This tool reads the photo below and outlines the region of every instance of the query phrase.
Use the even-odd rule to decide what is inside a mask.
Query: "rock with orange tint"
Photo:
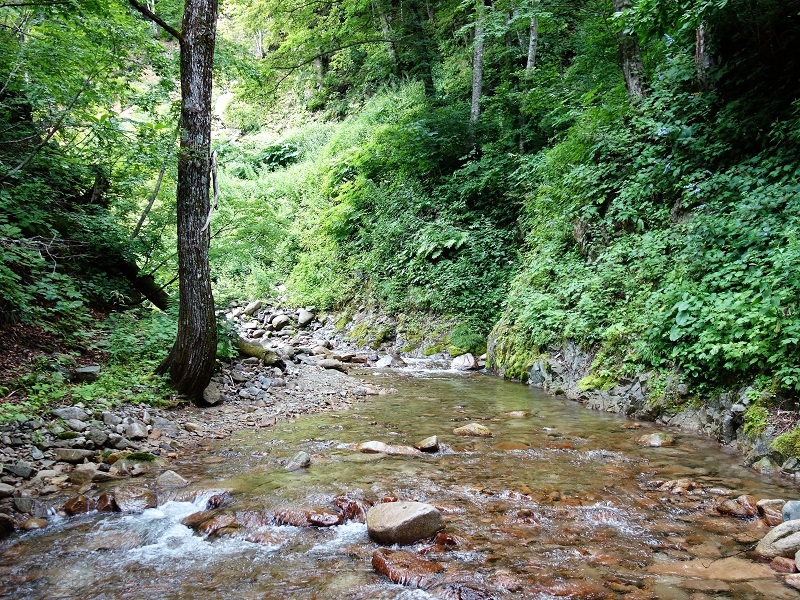
[[[434,583],[436,574],[444,569],[439,563],[426,560],[410,552],[404,551],[397,551],[381,548],[374,553],[372,559],[372,565],[376,572],[384,575],[395,583],[412,587],[423,588],[429,587]]]
[[[490,437],[493,435],[490,429],[478,423],[470,423],[468,424],[454,429],[453,432],[455,435],[481,437]]]
[[[148,508],[155,508],[157,505],[157,496],[153,491],[143,487],[133,486],[117,488],[114,493],[114,497],[117,505],[122,512],[141,512]]]
[[[84,514],[94,509],[94,506],[90,499],[83,495],[79,495],[68,500],[64,506],[64,511],[69,515],[73,515]]]
[[[545,594],[559,598],[567,598],[579,600],[605,600],[613,597],[613,593],[603,586],[589,581],[581,581],[543,578],[536,581],[532,586],[532,590],[541,594]]]
[[[366,511],[362,503],[345,496],[341,496],[334,499],[333,503],[341,512],[342,516],[345,521],[353,521],[363,523],[366,521]]]
[[[762,579],[771,579],[775,575],[768,565],[761,564],[737,557],[727,557],[722,559],[710,561],[706,559],[697,559],[684,561],[656,563],[647,567],[648,572],[658,575],[672,575],[682,577],[728,581],[742,581]]]
[[[234,514],[217,513],[204,521],[198,525],[197,530],[209,535],[213,535],[223,528],[233,527],[236,522],[236,518]]]
[[[319,511],[300,509],[288,509],[275,514],[274,521],[280,525],[289,525],[299,527],[328,527],[340,524],[344,521],[341,514],[324,511]]]
[[[201,524],[205,521],[209,519],[215,515],[215,511],[208,510],[206,511],[200,511],[189,515],[182,520],[181,523],[186,526],[192,529],[198,529]]]
[[[505,570],[497,570],[492,577],[491,583],[498,588],[511,592],[518,592],[523,590],[524,586],[523,582],[509,571]]]
[[[774,558],[770,563],[770,567],[775,571],[781,573],[796,573],[798,570],[795,560],[792,558],[779,556]]]

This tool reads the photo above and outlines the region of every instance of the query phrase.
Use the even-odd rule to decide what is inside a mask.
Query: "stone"
[[[79,407],[65,407],[51,410],[51,415],[64,420],[73,419],[84,421],[88,420],[91,416],[88,413]]]
[[[476,370],[479,368],[477,359],[470,352],[456,357],[451,362],[451,369],[463,371]]]
[[[637,439],[637,443],[642,446],[649,447],[666,447],[675,445],[675,440],[673,436],[667,433],[661,432],[643,435]]]
[[[372,565],[375,571],[389,578],[393,583],[418,588],[427,588],[433,584],[436,574],[443,570],[443,566],[438,563],[423,559],[410,552],[399,550],[392,550],[381,548],[374,552],[372,559]]]
[[[493,435],[490,429],[483,425],[476,423],[469,423],[469,424],[453,429],[453,434],[461,436],[466,436],[489,437]]]
[[[79,463],[94,457],[96,453],[92,450],[88,450],[69,448],[56,448],[55,451],[56,459],[60,461],[71,463]]]
[[[312,322],[314,318],[314,314],[312,312],[305,309],[301,309],[298,314],[298,323],[300,327],[304,327],[308,325]]]
[[[203,390],[203,403],[207,406],[216,406],[223,402],[223,398],[222,391],[217,383],[212,382]]]
[[[0,540],[9,537],[14,531],[14,521],[12,517],[3,513],[0,513]]]
[[[789,520],[778,525],[771,530],[760,540],[755,549],[756,556],[766,559],[770,559],[780,556],[793,557],[800,548],[800,520]]]
[[[114,493],[114,499],[119,510],[123,512],[140,512],[148,508],[155,508],[157,505],[157,497],[154,491],[141,487],[130,486],[117,488]]]
[[[25,461],[21,461],[11,465],[4,465],[3,470],[23,479],[27,479],[33,476],[36,472],[32,464]]]
[[[247,304],[243,311],[243,314],[250,316],[254,315],[262,306],[262,302],[258,299]]]
[[[390,502],[373,506],[367,513],[367,527],[370,538],[382,544],[412,544],[420,540],[432,537],[444,527],[444,522],[441,514],[433,505],[416,502]]]
[[[760,473],[765,475],[778,473],[781,469],[781,467],[775,463],[772,459],[767,456],[764,456],[754,463],[753,463],[751,468]]]
[[[20,529],[24,531],[30,531],[44,529],[49,525],[49,521],[47,519],[35,518],[30,518],[25,521],[20,525]]]
[[[791,501],[785,502],[781,509],[782,515],[784,521],[790,521],[800,519],[800,501],[793,500]]]
[[[775,571],[781,573],[797,573],[798,569],[794,558],[779,556],[771,560],[770,567]]]
[[[108,440],[109,437],[107,433],[101,429],[94,427],[89,430],[90,431],[86,434],[86,438],[94,443],[96,447],[103,447]]]
[[[295,471],[302,469],[307,468],[311,465],[311,456],[307,453],[303,451],[298,451],[294,456],[286,465],[285,470],[290,472]]]
[[[64,509],[65,513],[72,516],[89,512],[94,509],[91,500],[84,495],[80,495],[69,499],[65,504]]]
[[[125,425],[124,434],[128,439],[133,440],[145,439],[148,435],[148,431],[146,425],[140,421],[134,419],[134,421]]]
[[[86,422],[76,419],[69,419],[64,422],[68,428],[74,431],[81,432],[85,431],[89,426]]]
[[[11,485],[4,483],[0,483],[0,498],[4,498],[11,497],[15,491],[15,487]]]
[[[102,420],[105,425],[110,426],[115,426],[121,424],[123,420],[118,416],[108,412],[104,412],[102,415]]]
[[[359,444],[356,449],[360,452],[370,454],[383,454],[395,456],[416,456],[421,454],[421,451],[415,448],[408,446],[386,444],[386,443],[378,441],[370,441]]]
[[[318,510],[289,509],[280,512],[274,515],[273,520],[280,525],[289,525],[299,527],[329,527],[341,524],[344,518],[341,514]]]
[[[284,328],[292,322],[289,316],[283,315],[277,315],[272,319],[271,324],[275,331],[279,331]]]
[[[597,583],[589,581],[565,580],[554,578],[545,577],[537,579],[532,586],[532,590],[539,593],[536,595],[544,595],[549,598],[553,597],[558,598],[567,598],[585,600],[603,600],[613,596],[608,589]]]
[[[408,366],[403,359],[398,355],[386,355],[378,360],[375,364],[375,368],[400,368]]]
[[[800,590],[800,575],[793,574],[785,577],[783,582],[792,588]]]
[[[328,358],[318,360],[317,364],[318,366],[328,370],[336,370],[345,373],[347,372],[347,368],[341,361]]]
[[[173,470],[167,470],[159,475],[156,479],[156,486],[160,488],[169,489],[176,489],[186,487],[189,483],[188,481]]]
[[[69,474],[69,481],[74,484],[81,486],[85,484],[93,481],[98,471],[98,465],[94,463],[86,463],[84,464],[78,464]]]
[[[75,382],[90,382],[95,381],[98,379],[101,369],[100,365],[92,365],[75,369],[70,379]]]
[[[432,453],[438,452],[439,448],[439,444],[438,437],[434,435],[424,439],[414,445],[417,449],[423,452]]]
[[[200,432],[204,429],[203,425],[197,423],[191,422],[187,422],[184,424],[184,428],[186,431],[193,432]]]
[[[28,514],[36,518],[46,518],[48,515],[48,510],[47,506],[35,499],[28,497],[14,497],[13,502],[16,509],[21,513]]]
[[[783,518],[781,512],[775,510],[767,507],[759,510],[762,517],[767,525],[771,527],[775,527],[783,522]]]
[[[656,563],[647,567],[646,571],[657,575],[674,576],[689,578],[728,581],[744,581],[762,579],[770,579],[774,577],[774,573],[768,565],[757,563],[740,557],[728,557],[717,560],[697,559],[684,561]]]

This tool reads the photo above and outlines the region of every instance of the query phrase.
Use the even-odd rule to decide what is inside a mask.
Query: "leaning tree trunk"
[[[474,146],[475,138],[475,127],[480,115],[480,103],[482,95],[483,75],[484,41],[484,19],[485,13],[484,0],[478,0],[476,7],[476,18],[474,39],[473,62],[472,92],[470,118],[470,146]]]
[[[212,375],[215,363],[217,337],[208,258],[210,235],[206,222],[210,209],[210,167],[212,71],[218,0],[186,0],[183,18],[180,67],[182,100],[181,105],[182,130],[178,163],[177,212],[179,279],[179,316],[177,337],[173,348],[158,369],[158,373],[168,373],[176,390],[199,403]]]
[[[641,51],[636,35],[620,31],[617,36],[624,77],[628,93],[632,98],[640,99],[645,97],[644,84],[644,68]],[[630,0],[613,0],[613,10],[618,13],[623,11],[630,7]]]
[[[530,24],[528,50],[525,73],[525,78],[530,78],[533,74],[535,67],[538,43],[538,17],[532,16]]]

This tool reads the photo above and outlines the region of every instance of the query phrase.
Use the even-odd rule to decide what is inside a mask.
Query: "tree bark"
[[[525,74],[526,79],[531,77],[535,68],[536,55],[538,44],[538,18],[534,15],[531,19],[528,50]]]
[[[621,61],[628,94],[635,99],[641,99],[645,97],[644,84],[644,68],[641,51],[638,41],[635,35],[621,31],[617,34]],[[623,11],[630,7],[630,0],[612,0],[614,12],[618,13]]]
[[[706,23],[702,22],[696,30],[696,46],[695,59],[697,71],[697,78],[701,90],[705,91],[709,89],[708,72],[711,65],[711,57],[708,47]]]
[[[484,41],[484,25],[485,11],[484,0],[478,0],[476,7],[476,18],[473,57],[472,97],[471,103],[470,120],[470,125],[473,126],[477,123],[480,115],[480,102],[482,95],[483,71]]]
[[[182,23],[180,62],[181,82],[181,138],[178,162],[177,211],[179,282],[179,316],[177,336],[174,346],[156,372],[163,374],[168,373],[175,389],[197,403],[202,403],[202,395],[212,376],[215,364],[217,336],[208,255],[210,232],[204,225],[210,211],[211,123],[211,100],[213,63],[218,0],[186,0]]]

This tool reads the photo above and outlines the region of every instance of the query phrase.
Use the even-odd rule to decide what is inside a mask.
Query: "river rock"
[[[3,470],[23,479],[27,479],[35,475],[35,470],[32,464],[25,461],[21,461],[14,464],[3,466]]]
[[[203,404],[207,406],[218,406],[223,400],[222,391],[217,383],[212,382],[203,390]]]
[[[466,353],[455,357],[451,362],[451,369],[463,371],[476,370],[479,368],[477,359],[470,353]]]
[[[770,566],[773,570],[779,573],[794,573],[799,572],[794,558],[779,556],[771,560]]]
[[[118,416],[108,412],[104,412],[102,415],[102,420],[105,425],[110,426],[115,426],[121,424],[123,420],[122,418]]]
[[[15,487],[11,485],[4,483],[0,483],[0,498],[4,498],[11,497],[15,491]]]
[[[98,465],[94,463],[86,463],[82,464],[78,464],[69,474],[69,480],[70,482],[79,486],[92,482],[98,472]]]
[[[272,319],[271,324],[275,331],[279,331],[285,327],[290,324],[291,320],[288,316],[284,315],[277,315]]]
[[[386,355],[376,361],[375,366],[377,368],[401,368],[407,366],[406,362],[398,355]]]
[[[565,598],[571,598],[585,600],[604,600],[612,596],[608,589],[597,583],[586,581],[566,580],[544,577],[539,579],[532,585],[532,590],[548,597]]]
[[[329,358],[318,360],[317,365],[325,369],[332,370],[336,370],[345,373],[347,372],[347,368],[341,361]]]
[[[385,454],[395,456],[416,456],[421,454],[421,451],[415,448],[408,446],[386,444],[386,443],[378,441],[370,441],[359,444],[356,449],[360,452],[370,454]]]
[[[156,480],[156,487],[168,489],[176,489],[186,487],[189,483],[188,481],[173,470],[167,470],[159,475]]]
[[[303,451],[298,451],[294,456],[286,465],[285,470],[290,472],[295,471],[302,469],[307,468],[311,465],[311,456],[307,453]]]
[[[68,515],[75,515],[84,514],[93,510],[90,499],[83,495],[79,495],[67,500],[64,506],[64,512]]]
[[[30,531],[43,529],[47,527],[49,523],[48,519],[34,518],[30,518],[25,521],[20,525],[20,529],[24,531]]]
[[[14,521],[12,517],[4,513],[0,513],[0,540],[9,537],[14,531]]]
[[[438,437],[434,435],[424,439],[414,445],[417,449],[423,452],[432,453],[438,452],[439,448],[439,444]]]
[[[675,440],[673,436],[667,433],[661,432],[643,435],[637,439],[637,443],[642,446],[649,447],[660,447],[675,446]]]
[[[154,491],[142,487],[131,486],[117,488],[114,493],[114,499],[121,512],[141,512],[148,508],[155,508],[157,505],[157,497]]]
[[[84,421],[88,420],[90,416],[88,413],[79,407],[71,406],[73,407],[65,407],[51,410],[51,414],[56,417],[64,420],[73,419]]]
[[[249,316],[255,315],[256,311],[260,309],[263,303],[259,300],[254,300],[247,304],[242,313]]]
[[[790,521],[800,519],[800,501],[793,500],[791,501],[785,502],[781,509],[782,515],[784,521]]]
[[[373,506],[367,513],[367,524],[369,536],[375,541],[385,544],[410,544],[433,536],[445,526],[441,513],[433,505],[417,502],[390,502]]]
[[[60,461],[71,463],[79,463],[94,457],[96,453],[94,451],[70,448],[56,448],[55,451],[56,459]]]
[[[381,548],[374,552],[372,559],[372,565],[376,572],[384,575],[395,583],[412,587],[423,588],[430,587],[434,581],[435,574],[443,570],[442,564],[431,561],[425,560],[410,552],[404,551],[397,551]]]
[[[314,314],[312,312],[305,309],[301,309],[298,314],[298,323],[300,327],[304,327],[308,325],[312,322],[314,318]]]
[[[469,423],[469,424],[453,429],[453,434],[461,436],[466,436],[489,437],[493,435],[490,429],[483,425],[476,423]]]
[[[697,559],[683,561],[655,563],[647,567],[646,571],[657,575],[668,576],[675,576],[708,580],[735,581],[742,581],[764,579],[772,579],[775,575],[768,565],[757,563],[740,557],[728,557],[717,560]]]
[[[273,518],[275,522],[280,525],[289,525],[299,527],[329,527],[341,524],[344,518],[341,514],[320,510],[288,509],[275,514]]]
[[[800,548],[800,520],[789,520],[778,525],[765,535],[757,545],[755,549],[756,556],[766,559],[770,559],[780,556],[793,557]]]
[[[86,430],[89,426],[86,422],[76,419],[69,419],[65,421],[66,426],[70,429],[77,432],[82,432]]]
[[[146,425],[138,420],[135,420],[125,425],[124,436],[131,440],[138,440],[147,438],[148,432]]]

